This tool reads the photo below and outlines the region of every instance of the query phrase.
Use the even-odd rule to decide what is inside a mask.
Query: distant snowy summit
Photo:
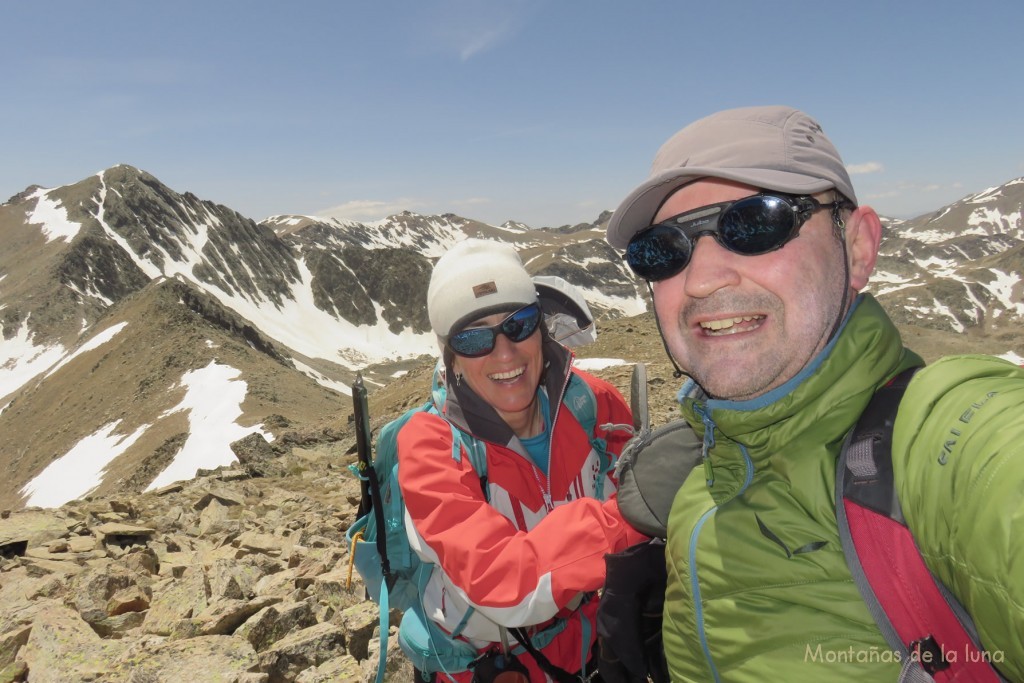
[[[451,245],[470,236],[514,244],[531,274],[560,276],[580,289],[600,321],[648,312],[647,291],[603,238],[608,211],[592,223],[539,229],[510,221],[497,227],[451,214],[427,216],[406,212],[370,223],[309,216],[277,215],[258,223],[225,206],[172,190],[144,171],[121,164],[71,185],[48,189],[32,186],[0,206],[0,460],[7,476],[0,484],[0,508],[53,502],[93,491],[138,490],[234,459],[229,440],[254,433],[301,442],[303,434],[339,420],[348,408],[348,388],[359,371],[372,389],[436,356],[438,348],[427,319],[425,296],[433,261]],[[1004,341],[1007,353],[1023,354],[1020,331],[1024,316],[1021,255],[1024,179],[1014,179],[912,220],[887,220],[881,256],[870,286],[898,323]]]

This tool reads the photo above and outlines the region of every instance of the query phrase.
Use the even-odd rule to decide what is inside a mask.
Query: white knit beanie
[[[457,243],[444,254],[434,266],[427,293],[428,316],[433,330],[443,342],[465,324],[494,313],[515,310],[538,300],[533,280],[524,267],[518,254],[511,245],[494,241],[470,238]]]

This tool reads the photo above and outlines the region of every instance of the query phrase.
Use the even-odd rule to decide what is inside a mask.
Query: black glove
[[[648,677],[656,683],[668,682],[669,678],[663,647],[661,631],[666,579],[665,546],[659,539],[633,546],[622,552],[605,556],[607,575],[597,614],[597,629],[599,644],[599,671],[604,683],[631,683],[646,682]]]
[[[499,650],[492,650],[470,666],[473,671],[472,683],[491,683],[499,680],[503,683],[529,683],[529,671],[514,655],[504,654]]]

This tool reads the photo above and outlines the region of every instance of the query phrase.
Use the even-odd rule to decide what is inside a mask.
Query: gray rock
[[[254,433],[230,444],[230,448],[237,458],[244,471],[250,476],[257,477],[277,477],[285,474],[285,469],[277,459],[278,455],[262,435],[258,433]]]
[[[193,620],[199,624],[201,633],[205,635],[232,635],[238,627],[255,614],[266,607],[279,601],[277,597],[260,597],[253,600],[243,600],[221,599],[212,603],[202,612],[194,616]]]
[[[377,606],[365,600],[358,574],[349,581],[347,550],[343,535],[359,495],[358,481],[339,474],[337,448],[313,446],[294,457],[282,450],[273,461],[311,478],[224,480],[224,470],[156,492],[76,501],[55,510],[16,511],[3,520],[33,533],[17,556],[0,560],[0,683],[29,680],[122,683],[166,683],[184,681],[223,681],[230,683],[362,680],[375,669]],[[388,680],[411,680],[412,671],[393,637],[389,643]]]
[[[345,654],[345,634],[337,625],[326,623],[322,623],[299,631],[287,636],[259,655],[259,667],[261,671],[269,674],[270,683],[288,683],[294,679],[300,671],[323,663],[333,658]]]
[[[194,510],[202,510],[214,500],[225,506],[243,505],[244,501],[244,496],[225,486],[211,483],[206,485],[205,489],[192,506]]]
[[[254,669],[257,662],[256,653],[246,641],[228,636],[208,635],[188,639],[151,644],[144,648],[139,647],[125,653],[120,659],[117,667],[120,672],[128,672],[134,677],[153,676],[152,680],[161,682],[190,681],[201,681],[205,683],[233,683]]]
[[[83,620],[93,626],[103,628],[104,621],[108,618],[131,611],[139,612],[148,608],[152,595],[149,583],[137,574],[118,564],[109,563],[91,569],[74,578],[71,593],[71,602]]]
[[[0,633],[0,670],[4,669],[14,662],[19,649],[23,646],[27,644],[31,630],[31,626],[27,625],[21,625],[5,633]]]
[[[20,658],[27,664],[32,683],[66,683],[70,681],[97,681],[110,680],[113,665],[125,648],[119,641],[102,639],[75,611],[59,605],[53,605],[48,609],[42,611],[34,621],[28,641],[22,650]]]
[[[344,655],[332,659],[318,666],[304,670],[295,678],[295,683],[334,683],[338,681],[354,681],[362,679],[362,673],[359,661],[350,655]],[[412,680],[411,671],[408,680]]]
[[[143,625],[143,630],[147,633],[163,635],[169,635],[175,624],[205,610],[209,604],[210,591],[206,576],[200,567],[188,567],[179,578],[166,579],[154,585],[154,597]]]
[[[265,608],[253,616],[238,629],[235,634],[248,640],[258,652],[263,651],[285,636],[318,623],[312,607],[308,601],[283,603]]]

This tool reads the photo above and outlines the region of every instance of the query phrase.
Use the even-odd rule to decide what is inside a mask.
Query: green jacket
[[[663,631],[666,654],[673,681],[896,681],[901,666],[873,621],[851,577],[839,542],[834,501],[836,455],[875,390],[903,369],[923,364],[918,356],[903,347],[898,331],[872,296],[860,296],[840,335],[799,376],[763,397],[743,402],[709,400],[690,382],[681,390],[682,413],[704,440],[714,484],[706,484],[707,467],[694,469],[674,500],[668,526],[668,580]],[[1024,681],[1024,369],[992,357],[960,356],[939,361],[916,374],[902,402],[894,430],[893,460],[897,488],[905,516],[931,570],[955,593],[977,622],[981,638],[1005,676]]]

